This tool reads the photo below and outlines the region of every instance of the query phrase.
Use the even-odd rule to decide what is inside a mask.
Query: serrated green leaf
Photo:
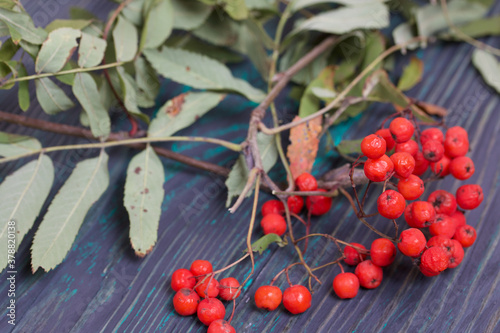
[[[151,107],[155,105],[155,99],[159,92],[160,84],[157,74],[147,61],[143,57],[139,57],[134,61],[135,75],[135,81],[137,85],[137,105],[141,107]]]
[[[155,48],[163,44],[172,31],[174,23],[174,12],[170,0],[153,0],[150,6],[142,32],[140,47],[141,50],[145,48]]]
[[[103,106],[100,95],[95,82],[91,75],[87,73],[78,73],[75,78],[73,88],[73,92],[87,114],[89,120],[92,133],[95,137],[107,137],[110,132],[110,118],[108,112]]]
[[[128,5],[124,7],[121,13],[126,19],[132,23],[137,26],[142,26],[144,22],[144,19],[143,10],[146,0],[132,0]]]
[[[120,81],[120,83],[123,99],[124,104],[128,112],[133,116],[138,118],[147,123],[149,123],[149,117],[145,114],[140,111],[137,105],[136,90],[135,82],[131,76],[127,73],[123,67],[118,67],[117,70]]]
[[[25,41],[23,40],[22,39],[19,43],[19,44],[23,50],[27,52],[31,57],[34,61],[35,60],[40,50],[40,45],[33,44]]]
[[[194,87],[194,88],[237,92],[256,102],[260,101],[266,96],[263,92],[253,87],[246,81],[233,77],[229,69],[221,63],[215,60],[202,55],[178,49],[163,47],[161,51],[150,49],[143,51],[146,57],[159,74],[180,83]]]
[[[235,20],[243,20],[248,18],[249,12],[248,8],[246,6],[245,0],[221,0],[224,9],[229,16]]]
[[[17,250],[24,237],[32,227],[49,193],[53,183],[54,177],[54,168],[51,160],[48,156],[40,155],[39,159],[32,161],[18,169],[11,175],[6,178],[0,186],[0,213],[3,218],[3,222],[0,231],[0,244],[4,249],[8,249],[8,235],[10,232],[8,222],[14,221],[15,243],[15,249]],[[0,262],[0,269],[4,269],[7,264],[7,255],[1,257]]]
[[[93,67],[99,65],[104,57],[105,49],[106,51],[107,42],[103,39],[90,35],[86,33],[82,33],[82,37],[80,42],[78,64],[81,67]]]
[[[34,44],[38,45],[43,43],[47,36],[47,33],[43,29],[35,27],[31,18],[28,14],[11,11],[0,7],[0,21],[3,21],[7,26],[9,30],[10,34],[12,38],[15,42],[19,42],[21,39]]]
[[[206,21],[212,11],[212,7],[199,2],[195,0],[171,0],[174,14],[174,23],[173,28],[176,29],[188,30],[192,30],[198,27]]]
[[[239,31],[237,43],[232,47],[236,50],[248,56],[248,57],[263,78],[266,80],[268,79],[269,67],[270,61],[269,63],[268,55],[263,43],[263,39],[259,38],[256,34],[254,29],[252,29],[253,24],[248,20],[240,24],[238,31]]]
[[[125,61],[123,62],[131,61],[135,56],[137,52],[138,46],[138,35],[137,28],[131,23],[123,17],[119,15],[118,21],[113,31],[113,35],[115,52],[117,61]]]
[[[177,35],[169,37],[166,43],[166,46],[175,48],[179,48],[195,53],[200,53],[210,58],[216,59],[223,63],[233,63],[240,62],[244,60],[243,56],[225,47],[221,46],[214,45],[201,40],[196,37],[189,35],[181,36]]]
[[[0,77],[3,78],[7,77],[9,74],[13,74],[11,78],[16,78],[17,76],[17,68],[18,62],[13,60],[9,60],[7,61],[0,61]],[[13,84],[9,84],[9,88],[13,86]],[[2,89],[6,89],[5,85],[4,87],[3,85]]]
[[[37,73],[46,72],[55,73],[61,70],[67,62],[78,45],[77,41],[75,40],[81,36],[81,31],[70,28],[60,28],[49,33],[47,40],[43,42],[42,46],[38,54],[35,64],[35,69]]]
[[[500,35],[500,16],[495,16],[493,17],[481,18],[470,22],[464,25],[460,26],[460,31],[465,34],[471,37],[476,38],[487,36],[496,35]],[[444,33],[439,35],[440,38],[448,40],[461,40],[462,38],[451,31]]]
[[[196,29],[192,31],[195,36],[212,44],[220,46],[229,46],[234,45],[238,41],[239,31],[239,27],[237,23],[231,20],[226,17],[221,17],[217,12],[213,12],[205,22],[205,23]]]
[[[30,104],[29,81],[21,81],[19,82],[18,93],[18,103],[22,111],[27,111],[30,105]],[[19,66],[18,71],[19,77],[23,77],[28,76],[27,70],[26,69],[23,63],[20,63]]]
[[[347,155],[355,153],[357,154],[361,154],[361,143],[362,139],[357,139],[359,140],[342,140],[336,147],[336,148],[339,152],[342,155]]]
[[[101,196],[109,185],[109,175],[107,165],[109,159],[103,149],[98,157],[82,161],[78,163],[70,176],[61,188],[51,203],[35,235],[31,249],[32,265],[33,273],[40,267],[47,271],[51,270],[64,260],[72,245],[88,211],[91,207]]]
[[[322,88],[334,93],[333,80],[335,73],[335,66],[326,66],[322,71],[307,87],[305,91],[300,100],[299,113],[298,112],[299,117],[303,118],[314,113],[319,110],[320,101],[313,92],[313,88]]]
[[[0,132],[0,156],[6,157],[13,156],[36,151],[40,150],[42,147],[39,141],[32,137],[13,134],[4,132]]]
[[[399,81],[397,87],[403,91],[409,90],[421,81],[423,73],[424,65],[422,61],[418,58],[412,57],[409,64],[405,68]]]
[[[238,159],[232,168],[225,183],[228,190],[228,195],[226,203],[226,208],[230,205],[233,198],[241,194],[247,182],[250,172],[248,169],[244,156],[240,155]],[[274,136],[265,135],[260,131],[257,136],[257,141],[265,172],[268,172],[274,165],[278,158],[278,153]],[[250,196],[252,191],[248,191],[247,196]]]
[[[66,19],[56,19],[48,24],[45,28],[45,30],[49,33],[57,29],[62,28],[71,28],[77,30],[81,30],[90,25],[92,22],[91,20],[73,19],[68,20]]]
[[[223,94],[204,92],[190,92],[178,96],[168,101],[159,109],[157,114],[149,126],[148,133],[148,137],[165,137],[170,136],[182,129],[188,127],[216,106],[226,96]]]
[[[115,97],[107,80],[102,80],[99,86],[99,93],[101,102],[105,110],[110,110],[116,103],[116,97]],[[89,122],[87,126],[91,126]]]
[[[477,70],[479,71],[483,78],[486,83],[492,87],[500,94],[500,64],[494,56],[487,52],[479,49],[475,49],[472,56],[472,61]]]
[[[58,86],[49,78],[35,79],[36,95],[38,100],[43,110],[48,114],[52,115],[69,109],[75,106],[73,103],[66,95],[62,89]]]
[[[2,45],[1,43],[0,54],[0,61],[6,61],[11,60],[14,55],[16,54],[20,47],[13,42],[11,38],[8,38]]]
[[[380,3],[385,1],[377,0],[297,0],[292,2],[291,3],[291,10],[294,12],[304,8],[320,4],[328,3],[332,3],[349,6],[363,6],[370,5],[374,3]]]
[[[148,144],[144,150],[132,158],[127,169],[127,175],[125,184],[124,203],[126,209],[129,215],[130,223],[130,240],[137,256],[143,257],[151,251],[157,240],[157,233],[161,211],[161,207],[164,196],[163,184],[165,179],[163,165],[151,146]]]
[[[70,73],[70,74],[59,75],[55,76],[56,79],[64,84],[72,86],[74,82],[75,75],[74,73]],[[77,64],[72,60],[69,60],[64,66],[61,70],[62,71],[70,70],[73,69],[77,68]]]
[[[71,7],[69,11],[69,12],[71,19],[76,20],[97,20],[98,18],[91,12],[83,8],[79,7]]]
[[[286,245],[284,241],[276,234],[272,233],[263,236],[253,243],[252,243],[251,247],[253,252],[257,252],[261,255],[271,244],[275,243],[279,246],[282,247]],[[245,251],[248,252],[248,250]]]

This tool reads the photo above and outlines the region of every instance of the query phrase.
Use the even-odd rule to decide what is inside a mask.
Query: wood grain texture
[[[210,259],[217,269],[238,259],[245,247],[245,237],[251,204],[247,199],[235,215],[229,214],[224,206],[226,195],[223,178],[164,159],[166,197],[163,203],[157,244],[151,254],[142,259],[135,257],[128,238],[128,217],[122,201],[126,167],[134,151],[127,148],[108,149],[110,157],[110,187],[90,211],[64,263],[49,273],[30,273],[29,250],[34,232],[29,232],[18,251],[17,298],[17,326],[11,327],[6,321],[7,289],[6,272],[0,275],[0,332],[205,332],[206,328],[193,317],[184,318],[174,314],[169,277],[175,269],[186,267],[195,259]],[[463,44],[434,45],[415,54],[426,64],[423,80],[409,92],[410,96],[449,108],[448,125],[462,125],[470,131],[471,156],[476,163],[476,174],[466,183],[480,183],[486,197],[480,208],[467,214],[467,221],[478,230],[477,244],[467,249],[464,261],[459,267],[434,278],[424,278],[406,257],[399,255],[393,265],[384,269],[384,280],[377,290],[360,290],[358,298],[343,302],[333,295],[331,283],[339,268],[324,269],[318,273],[323,285],[315,285],[312,308],[302,315],[292,316],[282,308],[271,313],[258,310],[253,304],[253,294],[258,286],[268,283],[277,272],[298,259],[291,248],[279,249],[275,247],[256,257],[256,272],[238,300],[233,325],[240,332],[500,332],[500,225],[497,220],[500,215],[500,134],[500,97],[487,87],[469,61],[473,48]],[[214,136],[235,142],[245,139],[248,119],[254,104],[238,96],[231,95],[194,127],[182,131],[180,135]],[[337,197],[329,214],[313,221],[311,232],[330,233],[341,239],[368,245],[376,236],[358,222],[346,200]],[[356,119],[342,123],[331,132],[335,140],[360,138],[374,130],[378,120],[392,112],[392,107],[378,104]],[[238,155],[218,147],[196,143],[164,144],[175,151],[229,167]],[[56,170],[55,184],[49,196],[51,200],[79,160],[97,155],[98,151],[68,151],[51,154]],[[0,122],[0,130],[35,136],[42,141],[44,146],[82,142],[87,139],[70,138]],[[305,259],[313,265],[325,264],[337,256],[336,247],[324,239],[311,239]],[[322,144],[313,172],[316,176],[345,162]],[[50,19],[66,17],[70,4],[62,6],[57,3],[57,13],[45,11],[41,2],[32,1],[25,4],[30,13],[39,12],[37,25],[45,25],[43,13]],[[50,118],[33,102],[28,115],[78,125],[78,108]],[[232,67],[235,76],[249,80],[257,87],[265,87],[256,70],[247,63]],[[298,106],[283,94],[278,104],[281,118],[290,121]],[[182,86],[164,82],[157,107],[185,90]],[[1,109],[20,114],[13,92],[0,91]],[[112,3],[83,1],[72,5],[83,5],[103,17],[112,7]],[[459,185],[459,181],[448,179],[428,186],[426,195],[439,187],[455,192]],[[249,260],[223,274],[242,280],[250,270]],[[0,165],[0,180],[26,162],[22,161]],[[120,129],[127,130],[127,120],[120,110],[112,110],[112,119]],[[306,274],[299,266],[289,272],[293,283],[303,283]],[[390,223],[380,217],[374,224],[386,232],[393,231]],[[375,211],[375,195],[367,201],[367,212]],[[409,58],[397,57],[398,73]],[[500,38],[485,38],[490,45],[500,46]],[[283,177],[283,171],[274,168],[271,177]],[[295,226],[299,237],[304,231],[300,224]],[[276,285],[285,288],[286,282],[281,278]],[[262,194],[261,203],[270,198],[268,194]],[[493,11],[500,14],[500,2]],[[255,238],[262,232],[256,227]],[[46,212],[47,202],[41,212]],[[33,71],[32,63],[27,72]]]

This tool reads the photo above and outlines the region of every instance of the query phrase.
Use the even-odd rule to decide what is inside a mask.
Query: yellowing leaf
[[[319,142],[318,135],[320,134],[322,127],[322,117],[320,116],[308,122],[296,126],[290,130],[290,144],[287,151],[287,156],[290,162],[290,168],[294,179],[304,172],[310,173],[311,171],[317,154]],[[296,121],[302,119],[298,116],[293,120]]]

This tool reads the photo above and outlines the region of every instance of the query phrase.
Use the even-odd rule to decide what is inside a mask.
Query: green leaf
[[[297,0],[292,2],[291,3],[291,10],[294,12],[304,8],[320,4],[328,3],[332,3],[349,6],[364,6],[369,5],[382,2],[378,0]]]
[[[35,79],[36,95],[38,100],[43,110],[48,114],[52,115],[69,109],[75,106],[73,103],[66,95],[62,89],[58,86],[49,78]]]
[[[251,20],[247,20],[240,25],[238,29],[239,33],[237,43],[232,47],[236,50],[248,56],[250,60],[254,65],[264,79],[267,80],[269,71],[269,63],[268,54],[265,48],[263,43],[263,39],[258,36],[255,31],[255,26],[253,30],[252,27],[256,25],[249,21]]]
[[[407,43],[408,41],[412,39],[416,36],[410,24],[405,22],[399,25],[393,30],[392,35],[394,40],[394,44],[399,45]],[[411,50],[416,49],[419,45],[418,41],[410,44],[408,44],[402,51],[403,54],[406,53],[406,49],[410,49]]]
[[[19,49],[19,45],[14,44],[14,43],[11,38],[8,38],[2,45],[1,43],[0,54],[0,61],[6,61],[11,60],[14,55],[16,54]]]
[[[265,10],[275,12],[277,11],[277,6],[274,0],[245,0],[246,6],[249,10]]]
[[[146,57],[159,74],[182,84],[188,85],[194,88],[237,92],[256,102],[260,102],[265,96],[263,92],[253,87],[244,80],[233,77],[229,69],[221,63],[205,56],[178,49],[163,47],[161,51],[150,49],[143,51]]]
[[[5,8],[11,10],[16,6],[16,3],[12,0],[0,0],[0,8]]]
[[[86,20],[76,19],[78,20],[70,19],[71,20],[63,19],[57,19],[49,23],[45,28],[45,30],[49,33],[57,29],[62,28],[71,28],[77,30],[81,30],[90,25],[93,22],[90,20]]]
[[[223,63],[233,63],[240,62],[244,60],[243,56],[229,49],[224,47],[211,44],[208,43],[190,35],[178,36],[180,35],[173,35],[167,40],[166,45],[167,46],[175,48],[179,48],[195,53],[200,53],[210,58],[216,59]]]
[[[117,70],[120,81],[120,85],[124,104],[128,112],[133,116],[138,118],[147,123],[149,123],[149,117],[145,114],[140,111],[137,105],[136,90],[135,83],[132,77],[127,73],[123,67],[118,67]]]
[[[143,8],[144,8],[146,0],[134,0],[124,7],[121,13],[126,19],[132,23],[137,26],[142,26],[144,22]],[[148,1],[150,2],[150,0],[147,0]]]
[[[225,95],[216,93],[206,92],[190,92],[178,96],[168,101],[159,109],[157,114],[149,126],[148,133],[148,137],[167,137],[172,135],[180,130],[189,126],[215,107],[220,101],[224,99]]]
[[[225,184],[228,189],[228,195],[226,203],[226,208],[230,205],[233,198],[241,194],[247,182],[250,172],[246,164],[244,156],[240,155],[238,159],[232,168],[225,183]],[[267,172],[274,166],[278,158],[278,153],[274,136],[265,135],[260,131],[257,136],[257,141],[260,154],[262,159],[264,171]],[[251,191],[248,191],[247,197],[251,195]]]
[[[193,30],[193,34],[197,37],[210,43],[215,45],[222,46],[229,46],[233,45],[238,41],[239,31],[239,27],[237,23],[231,20],[226,17],[221,17],[217,12],[213,12],[205,22],[197,29]]]
[[[129,215],[130,223],[130,240],[137,256],[143,257],[151,251],[157,240],[157,233],[161,211],[161,207],[164,197],[164,193],[163,184],[165,179],[163,165],[161,161],[156,154],[152,147],[148,144],[144,150],[132,158],[127,169],[127,175],[125,184],[124,203]]]
[[[95,82],[91,75],[87,73],[78,73],[75,78],[73,88],[73,92],[88,116],[92,133],[96,137],[107,137],[110,132],[110,118],[108,112],[103,106],[100,95]]]
[[[34,44],[21,40],[19,43],[19,44],[22,48],[25,51],[30,55],[33,60],[35,60],[40,50],[40,46],[35,44]]]
[[[32,271],[35,272],[40,266],[46,271],[51,270],[64,260],[72,245],[89,209],[101,196],[109,185],[109,176],[107,167],[108,157],[103,149],[98,157],[79,162],[70,176],[61,188],[51,203],[35,235],[31,249],[32,265]]]
[[[495,16],[493,17],[481,18],[470,22],[464,25],[460,26],[459,30],[471,37],[476,38],[494,35],[500,35],[500,16]],[[448,32],[440,35],[439,37],[443,39],[448,39],[461,40],[461,38],[452,32]]]
[[[195,0],[171,0],[174,14],[174,23],[173,28],[176,29],[188,30],[192,30],[198,27],[206,21],[212,11],[212,7],[206,5]]]
[[[136,27],[122,16],[119,16],[118,21],[113,31],[113,35],[115,52],[117,61],[125,61],[123,62],[131,61],[135,56],[137,52],[138,46],[138,35]]]
[[[29,85],[29,81],[21,81],[19,82],[18,93],[18,102],[20,107],[22,111],[27,111],[30,105],[30,101]],[[28,76],[27,70],[26,69],[23,63],[21,63],[20,62],[18,71],[19,77],[23,77]]]
[[[82,33],[82,37],[80,42],[78,63],[79,67],[93,67],[99,65],[104,57],[105,50],[108,43],[103,39],[90,35],[86,33]]]
[[[300,101],[299,114],[298,112],[299,117],[304,118],[314,113],[319,110],[320,102],[313,92],[313,88],[322,88],[334,93],[333,80],[335,73],[335,66],[326,66],[322,71],[307,87]]]
[[[174,23],[174,12],[170,0],[152,0],[142,32],[140,48],[141,50],[145,48],[155,48],[163,44],[172,31]]]
[[[18,42],[22,39],[26,41],[37,45],[42,44],[46,37],[47,37],[47,33],[43,29],[35,27],[31,18],[28,14],[24,13],[20,13],[1,8],[0,9],[0,21],[6,24],[8,28],[13,41]]]
[[[72,86],[74,82],[75,74],[73,73],[69,73],[71,74],[57,75],[55,78],[59,81],[65,84]],[[73,69],[77,68],[77,64],[72,60],[69,60],[61,70],[62,71],[70,70]]]
[[[282,247],[286,246],[286,243],[276,234],[272,233],[263,236],[253,243],[252,243],[251,247],[253,252],[259,252],[259,254],[262,254],[271,244],[276,243],[278,246]],[[248,250],[244,251],[248,253]]]
[[[54,168],[51,159],[45,155],[40,155],[39,159],[30,162],[17,170],[11,175],[7,177],[0,186],[0,196],[2,199],[0,203],[0,213],[3,219],[2,225],[0,229],[0,246],[6,250],[8,247],[9,221],[15,221],[15,249],[17,250],[24,237],[32,227],[49,193],[53,183],[54,177]],[[7,255],[1,256],[0,263],[0,269],[3,269],[7,264]]]
[[[147,61],[143,57],[139,57],[134,61],[135,73],[135,81],[137,85],[137,105],[141,107],[151,107],[155,105],[155,99],[159,92],[160,84],[157,74]]]
[[[494,56],[487,52],[479,49],[475,49],[472,56],[472,61],[477,70],[479,71],[483,78],[486,83],[492,87],[500,94],[500,64]]]
[[[400,79],[397,87],[403,91],[409,90],[421,81],[424,69],[424,65],[422,61],[416,57],[412,57],[408,66],[406,66]]]
[[[245,0],[221,0],[224,9],[229,15],[229,16],[235,20],[243,20],[248,18],[249,12],[248,8],[246,6]]]
[[[32,137],[13,134],[4,132],[0,132],[0,156],[7,157],[14,156],[26,153],[29,153],[40,150],[42,147],[39,141]]]
[[[61,70],[70,58],[78,44],[75,40],[81,36],[81,31],[70,28],[60,28],[49,33],[47,40],[43,43],[36,60],[35,67],[36,72],[39,73],[44,72],[55,73]]]
[[[359,140],[344,140],[339,143],[336,147],[336,148],[339,152],[342,155],[347,155],[355,153],[357,154],[361,154],[361,143],[362,139],[357,139]]]

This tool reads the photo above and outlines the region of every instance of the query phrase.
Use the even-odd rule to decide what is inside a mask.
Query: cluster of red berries
[[[173,304],[176,312],[183,316],[189,316],[196,313],[199,320],[204,324],[208,326],[208,333],[236,333],[235,329],[224,318],[226,314],[226,310],[224,305],[217,297],[225,301],[232,301],[240,295],[240,283],[234,278],[230,277],[222,279],[218,282],[213,276],[213,268],[211,262],[204,260],[195,260],[189,269],[178,269],[172,274],[171,281],[171,287],[176,293],[173,299]]]
[[[292,314],[299,314],[305,312],[311,305],[312,296],[309,290],[305,287],[301,285],[292,285],[289,287],[282,293],[281,289],[275,286],[269,285],[264,285],[257,289],[254,296],[256,307],[270,311],[275,310],[282,302],[285,308]]]

